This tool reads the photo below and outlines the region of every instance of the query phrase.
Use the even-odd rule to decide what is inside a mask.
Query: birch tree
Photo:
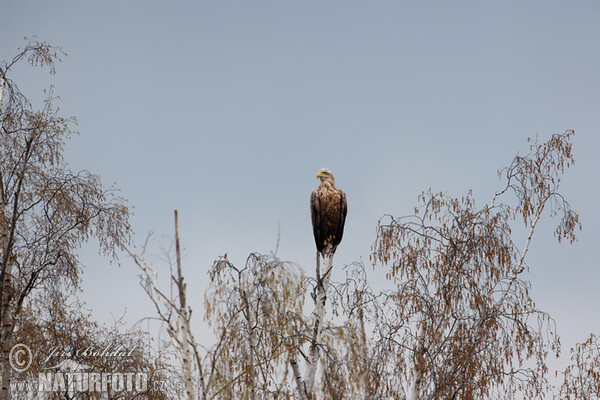
[[[126,247],[128,253],[142,272],[140,278],[142,287],[155,307],[159,321],[165,326],[169,339],[168,345],[172,346],[180,363],[181,373],[175,375],[185,388],[185,397],[190,400],[201,399],[206,400],[208,392],[207,386],[204,380],[203,362],[200,345],[196,340],[191,329],[192,308],[187,305],[187,285],[184,281],[184,276],[182,270],[178,223],[178,214],[175,209],[174,213],[175,239],[175,262],[171,262],[169,249],[162,251],[171,270],[169,290],[161,288],[158,281],[158,274],[152,266],[152,262],[147,259],[146,252],[148,245],[148,237],[141,254],[136,254]]]
[[[304,276],[294,265],[280,261],[277,257],[251,254],[242,269],[237,267],[229,261],[226,255],[216,260],[209,272],[210,285],[205,293],[204,318],[213,330],[216,343],[212,346],[198,342],[191,327],[192,307],[187,304],[187,285],[184,280],[180,251],[177,216],[175,211],[175,249],[164,247],[161,258],[168,264],[171,272],[168,286],[161,287],[158,274],[147,254],[148,239],[140,255],[128,250],[142,272],[141,283],[144,290],[154,305],[158,319],[166,330],[169,337],[167,346],[172,348],[180,366],[172,372],[174,377],[184,382],[185,393],[180,394],[189,399],[214,399],[229,398],[244,399],[293,398],[295,391],[287,368],[289,364],[290,350],[305,340],[304,333],[307,329],[301,316],[306,287]]]
[[[295,391],[291,384],[291,377],[289,369],[290,351],[305,341],[306,325],[302,313],[306,288],[302,273],[292,265],[275,258],[251,253],[243,268],[238,268],[225,257],[219,258],[210,271],[211,285],[206,295],[205,305],[207,318],[215,333],[217,340],[209,355],[210,381],[218,398],[256,399],[271,398],[294,398]]]
[[[394,366],[398,374],[410,377],[407,394],[416,399],[477,399],[495,397],[511,399],[519,392],[527,398],[543,398],[548,389],[546,357],[560,349],[553,321],[549,315],[538,309],[530,295],[531,284],[521,277],[529,269],[526,259],[535,231],[544,211],[560,218],[555,233],[558,240],[574,241],[576,232],[580,227],[579,218],[558,190],[562,173],[574,162],[571,142],[572,130],[541,143],[531,139],[530,154],[515,157],[510,166],[500,172],[504,184],[487,204],[477,207],[471,193],[459,198],[429,191],[419,196],[420,204],[411,216],[399,218],[388,216],[380,222],[372,259],[386,266],[388,279],[396,284],[394,317],[383,334],[385,345],[394,348],[397,354]],[[523,243],[515,242],[513,232],[519,219],[525,228]]]
[[[11,70],[19,62],[26,61],[35,66],[48,67],[54,74],[54,65],[64,54],[61,49],[33,39],[9,62],[0,62],[0,78],[2,98],[0,105],[1,130],[0,135],[0,366],[2,377],[0,399],[8,399],[12,371],[7,360],[18,318],[25,301],[33,291],[51,288],[63,284],[78,288],[82,266],[78,262],[77,248],[91,237],[97,238],[102,253],[113,259],[120,245],[128,242],[130,233],[128,209],[125,202],[114,188],[104,188],[98,176],[85,171],[75,173],[70,170],[63,158],[63,147],[74,133],[75,119],[62,117],[55,106],[56,98],[51,87],[46,91],[42,108],[36,110],[20,91],[17,85],[10,77]]]
[[[337,354],[335,349],[338,344],[335,327],[326,316],[327,300],[332,287],[330,281],[333,264],[333,252],[330,245],[325,252],[321,269],[321,255],[317,252],[315,278],[305,277],[301,270],[293,264],[283,262],[274,255],[269,256],[250,254],[243,269],[236,267],[225,256],[216,261],[210,272],[211,284],[205,300],[206,315],[217,336],[217,345],[209,351],[210,367],[205,368],[215,372],[208,379],[210,386],[216,385],[217,393],[228,398],[248,399],[285,398],[316,399],[324,392],[318,369],[324,356],[326,365]],[[314,307],[309,317],[304,314],[306,295],[310,291]],[[325,378],[330,368],[324,367]]]

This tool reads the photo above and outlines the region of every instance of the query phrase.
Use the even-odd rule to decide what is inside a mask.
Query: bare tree
[[[196,400],[198,392],[201,399],[207,400],[207,387],[204,381],[204,376],[200,346],[194,337],[191,327],[192,308],[187,305],[187,285],[184,281],[181,262],[180,247],[178,228],[178,214],[175,209],[174,213],[175,229],[175,241],[176,271],[173,271],[173,263],[168,259],[171,268],[170,279],[170,286],[168,291],[160,288],[157,274],[150,261],[146,257],[146,253],[149,236],[141,254],[136,255],[129,249],[125,248],[142,272],[141,279],[141,284],[144,290],[154,305],[160,322],[164,324],[181,366],[181,379],[184,383],[186,396],[190,400]],[[166,250],[165,254],[168,258],[171,252]],[[197,375],[194,370],[194,365],[197,369]]]
[[[148,240],[139,256],[128,250],[142,272],[142,287],[155,306],[159,321],[164,325],[179,362],[179,372],[174,372],[185,384],[187,399],[214,399],[227,398],[250,399],[277,398],[292,398],[294,393],[286,368],[289,364],[290,349],[295,349],[300,342],[305,342],[304,333],[307,329],[301,316],[305,290],[305,279],[299,270],[290,264],[282,262],[274,256],[269,257],[251,253],[242,269],[229,262],[227,255],[218,259],[209,271],[210,285],[205,294],[205,318],[215,333],[216,343],[212,348],[197,342],[191,328],[192,309],[187,303],[187,286],[184,281],[181,263],[177,216],[175,211],[175,255],[172,257],[172,248],[163,249],[163,259],[170,267],[170,284],[165,288],[161,288],[156,271],[147,256]]]
[[[113,188],[103,188],[99,177],[86,171],[72,173],[63,159],[63,146],[73,133],[75,119],[59,117],[52,88],[47,91],[43,107],[36,111],[8,75],[14,65],[24,59],[33,65],[48,66],[54,73],[54,63],[63,54],[60,49],[31,39],[25,48],[10,62],[0,62],[0,75],[2,88],[0,147],[0,342],[0,366],[2,377],[0,399],[8,399],[11,375],[8,357],[16,327],[15,323],[29,294],[36,289],[51,288],[63,283],[78,288],[81,269],[77,254],[79,246],[90,237],[98,238],[101,252],[113,259],[120,245],[128,242],[130,233],[128,221],[129,213],[124,201]]]

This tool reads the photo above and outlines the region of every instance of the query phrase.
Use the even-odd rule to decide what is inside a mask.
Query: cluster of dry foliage
[[[275,255],[251,254],[243,267],[233,265],[226,256],[217,260],[209,272],[210,285],[201,308],[217,339],[213,346],[202,346],[191,329],[192,308],[188,303],[180,256],[177,217],[175,213],[175,254],[167,287],[160,288],[157,274],[143,254],[135,254],[127,248],[131,232],[128,207],[112,188],[103,188],[98,177],[87,172],[72,173],[62,158],[63,145],[70,137],[75,119],[60,118],[50,89],[41,110],[35,110],[7,74],[21,59],[54,71],[54,63],[62,54],[61,50],[33,40],[11,61],[0,63],[0,372],[2,376],[0,399],[17,398],[19,394],[10,390],[12,380],[32,379],[47,365],[39,358],[57,348],[70,348],[70,359],[99,372],[146,371],[153,381],[175,382],[144,393],[118,392],[106,394],[111,398],[264,399],[426,399],[541,398],[598,399],[600,395],[600,354],[596,335],[573,349],[572,363],[562,374],[565,383],[556,390],[549,385],[547,358],[561,350],[552,317],[535,307],[529,282],[523,278],[528,250],[539,221],[546,214],[559,217],[556,238],[572,242],[580,225],[578,217],[558,190],[561,176],[572,163],[572,130],[552,137],[546,142],[531,141],[529,154],[517,157],[500,173],[501,187],[488,202],[478,207],[471,193],[457,199],[443,193],[423,192],[412,215],[404,217],[385,216],[379,223],[371,257],[374,268],[385,269],[390,288],[378,292],[369,285],[364,264],[347,265],[345,282],[330,281],[333,257],[317,258],[315,276],[308,276],[296,265],[280,261]],[[114,259],[114,248],[124,248],[140,268],[142,287],[153,303],[169,337],[169,346],[153,350],[146,335],[138,330],[126,332],[119,326],[108,328],[96,324],[76,300],[82,266],[78,263],[77,248],[91,236],[99,240],[101,250]],[[12,370],[7,359],[12,345],[21,342],[40,350],[33,368],[20,374]],[[88,356],[78,350],[110,343],[138,350],[129,359],[108,359]],[[52,392],[48,398],[90,398],[90,393]],[[527,231],[519,244],[512,232],[524,226]]]

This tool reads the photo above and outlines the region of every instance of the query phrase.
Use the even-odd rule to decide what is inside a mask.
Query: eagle
[[[324,257],[328,254],[328,245],[331,245],[330,255],[333,255],[342,238],[347,211],[347,203],[345,191],[336,188],[335,183],[335,178],[332,172],[324,168],[317,173],[316,177],[321,180],[318,188],[312,191],[310,201],[311,216],[314,236],[317,249]]]

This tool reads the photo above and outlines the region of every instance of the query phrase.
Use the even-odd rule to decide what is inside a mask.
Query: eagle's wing
[[[322,241],[320,237],[320,211],[319,196],[318,189],[314,189],[311,194],[310,202],[311,216],[314,237],[318,252],[322,247]]]
[[[347,201],[345,192],[341,189],[338,189],[340,196],[340,215],[337,232],[336,239],[336,243],[340,243],[342,239],[347,211]]]

